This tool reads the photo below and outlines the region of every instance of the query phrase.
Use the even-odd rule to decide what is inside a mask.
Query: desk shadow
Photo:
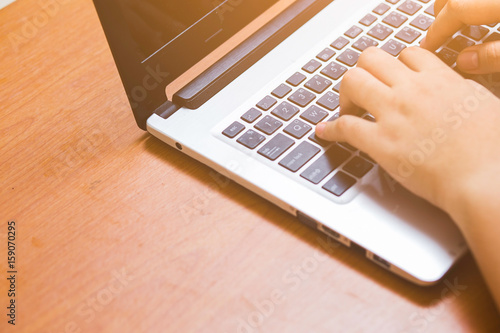
[[[223,187],[217,187],[217,192],[235,201],[240,205],[252,211],[298,239],[309,244],[312,248],[349,267],[375,282],[379,285],[398,294],[409,301],[421,307],[422,312],[431,311],[433,307],[449,298],[453,298],[463,324],[476,331],[478,327],[484,327],[483,318],[479,315],[482,309],[476,310],[474,314],[469,313],[470,307],[466,305],[477,303],[477,293],[489,295],[482,300],[492,305],[483,304],[482,311],[487,310],[493,314],[497,313],[492,299],[488,293],[486,285],[472,256],[468,253],[457,262],[437,285],[422,287],[409,282],[382,268],[365,258],[364,254],[341,245],[334,247],[334,251],[325,251],[325,243],[335,242],[322,233],[301,223],[293,216],[235,182],[231,180],[228,185]],[[187,173],[186,166],[195,163],[199,163],[200,171],[196,173],[189,172],[190,176],[200,183],[210,187],[215,181],[205,175],[214,170],[173,148],[151,135],[144,143],[146,151],[164,160],[166,164],[180,172]],[[255,196],[254,202],[260,200],[259,204],[250,206],[243,197],[230,195],[236,191],[243,191],[246,196]],[[274,207],[279,212],[270,218],[268,212]]]

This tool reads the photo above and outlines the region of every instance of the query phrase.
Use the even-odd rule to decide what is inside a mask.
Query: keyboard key
[[[277,88],[273,90],[271,94],[275,96],[275,97],[282,98],[286,96],[287,94],[291,92],[292,88],[285,84],[282,84],[277,87]]]
[[[293,117],[293,116],[299,112],[299,108],[296,107],[289,103],[285,101],[278,105],[271,113],[281,119],[287,121]]]
[[[398,28],[405,22],[409,19],[406,16],[396,12],[392,12],[384,18],[383,22],[393,27]]]
[[[358,156],[354,156],[348,163],[344,165],[343,170],[358,178],[361,178],[373,168],[373,164],[362,158]]]
[[[364,152],[360,152],[360,156],[361,156],[369,161],[373,162],[371,163],[376,163],[368,154]]]
[[[297,86],[301,83],[306,79],[306,76],[303,74],[299,72],[295,72],[290,78],[287,79],[289,80],[285,81],[293,86]]]
[[[421,36],[421,33],[416,30],[413,29],[408,27],[404,27],[400,32],[395,35],[395,37],[409,44],[413,43],[415,40]]]
[[[337,60],[349,66],[354,66],[357,62],[360,55],[359,53],[351,49],[348,49],[342,53],[338,58],[337,56]]]
[[[322,106],[331,111],[335,110],[339,105],[339,96],[336,94],[332,92],[328,92],[320,98],[317,103],[321,106]]]
[[[280,133],[279,133],[262,147],[258,152],[261,155],[273,161],[279,157],[286,151],[294,144],[294,140]]]
[[[282,126],[282,122],[268,115],[267,115],[255,125],[255,129],[256,128],[269,135],[275,132],[278,128]]]
[[[401,0],[385,0],[388,2],[392,4],[395,4],[399,2]]]
[[[323,190],[324,189],[336,196],[340,196],[344,193],[350,188],[355,185],[357,179],[355,179],[341,171],[339,171],[323,186]]]
[[[410,16],[416,14],[414,13],[418,12],[422,7],[423,6],[410,0],[407,0],[398,7],[398,11],[399,10],[404,13],[410,15]]]
[[[263,114],[258,110],[254,108],[252,108],[246,112],[246,113],[240,118],[249,123],[255,122],[254,121],[257,119]]]
[[[390,8],[390,6],[384,3],[380,3],[373,11],[373,12],[379,15],[382,15],[386,13]]]
[[[307,142],[302,142],[291,152],[278,163],[285,168],[293,172],[297,171],[301,168],[315,156],[320,152],[319,148]]]
[[[500,41],[500,34],[496,32],[494,32],[483,42],[485,43],[497,41]]]
[[[363,31],[360,27],[354,26],[353,26],[343,34],[351,38],[355,38]]]
[[[321,67],[321,63],[316,60],[312,59],[307,64],[302,67],[302,69],[308,73],[314,73],[317,69]]]
[[[392,29],[386,26],[381,24],[376,24],[368,33],[368,35],[377,39],[381,41],[385,40],[393,31]]]
[[[284,132],[290,135],[295,138],[299,139],[309,132],[312,128],[311,126],[305,123],[300,120],[296,119],[291,123],[284,129]]]
[[[320,73],[334,80],[336,80],[340,78],[347,70],[347,68],[335,62],[332,62],[326,66]]]
[[[375,118],[371,115],[369,114],[367,114],[362,117],[365,120],[367,120],[371,122],[376,122]]]
[[[245,126],[240,123],[236,121],[234,122],[222,132],[222,134],[230,138],[234,138],[237,135],[242,131],[244,130]]]
[[[345,47],[345,46],[349,44],[349,40],[343,37],[338,37],[331,45],[332,47],[338,50],[340,50]]]
[[[448,43],[447,47],[459,53],[466,48],[475,45],[473,41],[466,38],[462,36],[457,36],[452,40]]]
[[[255,148],[266,139],[265,138],[264,136],[252,130],[248,130],[247,132],[240,137],[237,141],[239,143],[245,146],[250,149],[254,149]]]
[[[432,0],[419,0],[420,2],[424,3],[428,3]]]
[[[341,113],[337,112],[327,120],[329,122],[337,120],[340,116],[340,114]]]
[[[318,124],[321,121],[328,116],[328,112],[315,105],[313,105],[310,107],[304,112],[300,115],[301,118],[306,120],[314,125]]]
[[[374,46],[378,46],[379,43],[372,39],[368,37],[363,36],[357,40],[353,45],[353,49],[354,48],[362,52],[369,47]]]
[[[338,144],[345,148],[354,152],[358,149],[348,143],[346,142],[338,142]]]
[[[310,140],[314,142],[323,147],[325,147],[331,144],[332,142],[321,139],[320,138],[316,136],[315,132],[314,132],[307,138]]]
[[[425,13],[435,17],[434,6],[434,4],[431,5],[424,11]]]
[[[277,103],[277,100],[270,96],[265,96],[258,104],[257,102],[257,107],[258,107],[263,110],[266,111],[268,110]]]
[[[421,14],[419,15],[409,24],[424,31],[427,31],[428,29],[434,21],[433,19],[425,15]]]
[[[333,88],[333,90],[337,92],[337,93],[341,93],[340,92],[341,81],[339,81]]]
[[[300,88],[289,97],[288,100],[300,106],[300,107],[304,107],[308,105],[311,101],[315,99],[316,95],[304,89]]]
[[[335,51],[329,48],[325,48],[324,50],[319,53],[316,57],[321,60],[325,62],[332,58],[336,53]]]
[[[317,93],[321,93],[325,91],[332,83],[333,82],[319,75],[316,75],[308,81],[305,85],[305,87],[306,87]]]
[[[396,57],[397,56],[399,55],[404,48],[406,48],[407,47],[403,44],[392,39],[385,44],[380,48],[383,50]]]
[[[456,61],[458,57],[458,53],[457,53],[445,48],[442,49],[442,50],[437,53],[437,56],[444,62],[449,66],[452,66]]]
[[[374,23],[377,19],[377,17],[369,13],[358,22],[361,24],[367,26],[369,26]]]
[[[486,34],[490,31],[486,28],[481,26],[473,25],[472,26],[468,26],[462,30],[462,33],[466,36],[477,41],[479,41],[486,36]]]
[[[315,184],[317,184],[323,180],[329,174],[343,163],[350,157],[351,153],[337,145],[333,145],[329,149],[304,171],[300,176]]]

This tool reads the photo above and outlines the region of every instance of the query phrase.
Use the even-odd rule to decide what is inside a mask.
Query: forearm
[[[500,184],[493,184],[500,182],[489,179],[488,189],[470,191],[468,196],[461,202],[457,202],[454,210],[451,214],[453,218],[459,226],[478,265],[490,290],[498,309],[500,310]]]

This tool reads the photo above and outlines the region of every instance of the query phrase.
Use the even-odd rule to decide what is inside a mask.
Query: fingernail
[[[319,123],[316,127],[315,133],[319,136],[321,137],[323,135],[326,125],[325,123]]]
[[[475,70],[479,68],[479,60],[478,53],[473,51],[468,51],[459,55],[457,60],[457,64],[460,69],[468,71],[473,70]]]

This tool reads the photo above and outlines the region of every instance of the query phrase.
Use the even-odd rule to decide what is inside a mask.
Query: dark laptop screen
[[[166,86],[279,0],[93,0],[103,27],[138,124],[143,128],[146,120],[156,109],[166,101],[165,90]]]

